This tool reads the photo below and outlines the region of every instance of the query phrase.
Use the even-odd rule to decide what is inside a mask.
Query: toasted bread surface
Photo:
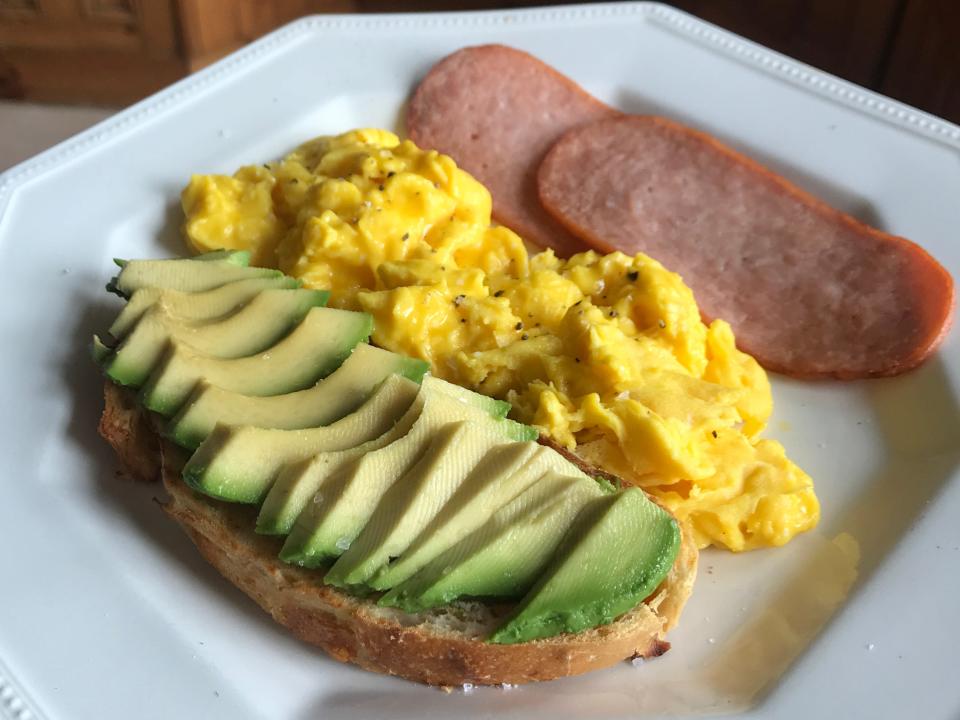
[[[159,439],[130,393],[107,382],[105,389],[105,408],[99,432],[115,449],[126,472],[138,479],[151,480],[160,475],[169,498],[163,509],[184,528],[205,559],[295,636],[324,650],[335,659],[356,664],[366,669],[432,685],[451,686],[466,684],[518,684],[573,675],[609,666],[627,658],[661,656],[669,647],[663,635],[677,623],[696,576],[697,550],[688,529],[684,527],[681,551],[668,577],[646,601],[611,624],[575,634],[510,645],[489,644],[483,640],[509,613],[510,605],[493,605],[474,601],[460,602],[424,613],[412,614],[378,606],[374,600],[351,596],[322,583],[322,573],[287,565],[278,560],[279,540],[254,533],[255,513],[250,507],[214,501],[192,490],[178,476],[184,458],[181,450]]]

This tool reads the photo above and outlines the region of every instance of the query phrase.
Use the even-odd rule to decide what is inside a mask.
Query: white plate
[[[700,579],[668,655],[641,668],[624,665],[588,676],[509,691],[490,689],[449,695],[339,664],[290,638],[237,590],[218,577],[150,500],[156,490],[115,482],[113,456],[94,431],[100,406],[98,374],[86,356],[86,343],[118,307],[101,289],[112,270],[111,257],[179,254],[177,194],[191,172],[232,171],[241,163],[276,158],[307,137],[362,126],[396,126],[407,91],[435,60],[463,45],[497,41],[528,49],[622,109],[667,114],[720,136],[836,205],[891,232],[917,239],[956,275],[960,264],[960,128],[842,82],[661,5],[618,4],[523,11],[423,16],[314,17],[295,23],[0,177],[0,311],[4,343],[1,445],[4,495],[0,507],[0,714],[15,718],[269,717],[274,718],[594,717],[742,712],[747,717],[957,717],[960,707],[955,645],[960,636],[956,599],[960,594],[960,343],[955,331],[937,356],[919,371],[898,379],[844,384],[775,380],[776,413],[769,430],[814,477],[824,509],[820,528],[782,548],[745,555],[704,552]]]

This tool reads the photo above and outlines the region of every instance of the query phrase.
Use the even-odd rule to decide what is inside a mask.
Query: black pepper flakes
[[[609,317],[614,318],[618,317],[618,312],[615,310],[610,310],[609,315]]]
[[[579,300],[575,303],[574,303],[573,307],[579,306],[582,302],[582,300]]]
[[[629,281],[634,282],[638,279],[639,275],[639,271],[631,271],[627,273],[627,277]]]
[[[378,186],[379,191],[382,192],[385,190],[385,186],[382,184]]]
[[[579,364],[581,361],[579,357],[576,357],[575,360],[575,362]]]
[[[409,233],[404,233],[401,239],[401,240],[405,242],[406,241],[409,239]]]
[[[264,162],[263,167],[268,170],[270,170],[271,169],[269,164],[265,163]]]
[[[387,173],[387,178],[393,177],[396,173],[392,171],[391,171]]]
[[[521,322],[517,322],[515,326],[515,330],[519,331],[519,330],[523,329],[523,323]]]
[[[466,323],[466,318],[461,318],[460,321],[462,323]]]
[[[290,180],[291,185],[292,184],[298,184],[299,182],[300,181],[296,178],[294,178]]]
[[[718,434],[716,430],[713,430],[711,434],[715,440],[718,436]]]
[[[529,339],[529,335],[525,333],[521,335],[521,340],[524,341],[528,340]]]
[[[460,306],[460,305],[463,301],[465,299],[465,295],[463,294],[459,294],[454,298],[453,303],[456,306]]]
[[[499,290],[494,293],[494,297],[500,297],[504,294],[504,290]]]

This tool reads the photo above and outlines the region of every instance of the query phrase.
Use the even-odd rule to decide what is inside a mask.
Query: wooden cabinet
[[[884,53],[897,24],[901,0],[676,0],[673,4],[703,19],[742,35],[816,67],[822,68],[862,85],[871,85],[876,81],[877,61]]]
[[[0,96],[33,100],[122,105],[145,96],[272,29],[299,16],[315,12],[349,11],[355,8],[350,0],[0,0]]]
[[[911,0],[906,4],[898,29],[896,40],[893,44],[883,72],[877,83],[877,90],[960,124],[960,3],[956,0]]]
[[[320,12],[377,12],[481,9],[562,3],[566,0],[0,0],[0,97],[123,105],[158,89],[297,16]],[[960,121],[960,0],[672,0],[671,4],[805,62],[953,120]]]
[[[672,0],[671,4],[716,24],[812,65],[956,122],[960,122],[960,0]]]

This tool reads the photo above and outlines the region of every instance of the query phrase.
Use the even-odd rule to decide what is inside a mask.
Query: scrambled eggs
[[[704,326],[692,294],[679,277],[645,255],[583,253],[563,261],[548,251],[530,256],[516,233],[490,223],[491,199],[487,190],[446,156],[420,149],[386,131],[364,130],[309,141],[279,162],[241,168],[234,176],[195,176],[183,193],[187,241],[197,253],[224,247],[251,249],[258,264],[275,266],[313,286],[332,290],[331,305],[370,312],[375,318],[374,342],[386,348],[429,360],[436,375],[513,403],[515,418],[535,425],[557,442],[648,490],[691,524],[701,547],[713,544],[737,551],[782,544],[818,522],[819,508],[810,478],[787,458],[780,443],[758,438],[773,408],[768,378],[755,360],[737,350],[731,328],[721,320]]]

